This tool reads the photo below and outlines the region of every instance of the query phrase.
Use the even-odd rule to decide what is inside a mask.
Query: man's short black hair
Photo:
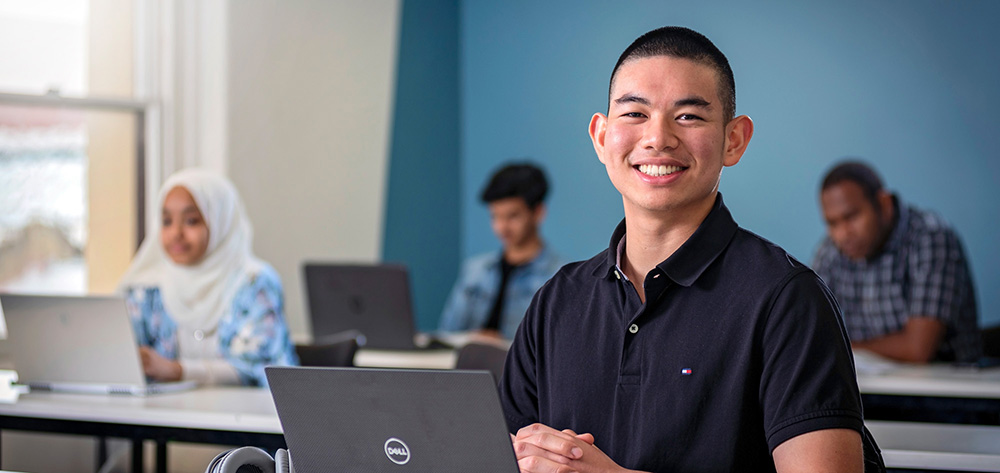
[[[733,72],[725,55],[704,35],[684,27],[669,26],[660,28],[647,32],[635,40],[621,55],[612,72],[609,87],[609,105],[612,98],[611,93],[617,73],[621,66],[631,60],[660,56],[666,56],[691,60],[710,67],[715,70],[719,78],[718,95],[722,103],[724,116],[727,120],[735,117],[736,90]]]
[[[511,197],[520,197],[525,201],[529,208],[534,209],[545,200],[548,189],[548,184],[545,174],[539,167],[527,162],[508,164],[495,172],[481,194],[482,202],[489,203]]]
[[[878,202],[878,194],[883,188],[883,184],[881,179],[874,169],[869,165],[859,160],[851,159],[852,160],[843,161],[834,166],[830,171],[828,171],[821,184],[821,192],[837,184],[847,181],[853,182],[859,185],[865,198],[875,207],[876,211],[881,210]]]

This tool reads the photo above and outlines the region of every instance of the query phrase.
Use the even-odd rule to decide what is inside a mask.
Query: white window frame
[[[4,93],[0,92],[0,104],[9,105],[20,105],[70,109],[98,112],[102,111],[123,112],[133,114],[136,121],[135,154],[137,174],[136,179],[137,186],[136,193],[138,214],[136,233],[136,242],[141,241],[145,234],[145,228],[143,224],[145,211],[146,149],[146,119],[148,112],[148,104],[137,100],[123,99],[62,97],[54,94],[40,95]]]
[[[156,196],[165,177],[182,168],[199,166],[225,174],[227,170],[227,20],[230,4],[229,0],[133,0],[134,61],[133,66],[133,98],[69,97],[52,94],[37,95],[0,92],[0,104],[10,104],[73,108],[83,110],[128,112],[136,115],[137,202],[137,246],[154,225],[148,217],[158,214]]]

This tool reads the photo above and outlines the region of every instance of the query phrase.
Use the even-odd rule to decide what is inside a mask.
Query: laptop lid
[[[300,473],[336,471],[367,472],[498,472],[515,473],[519,471],[493,379],[489,373],[481,371],[427,370],[395,370],[343,368],[266,367],[266,374],[295,470]]]
[[[325,339],[353,329],[360,332],[359,345],[366,348],[407,350],[416,348],[414,341],[415,330],[408,273],[404,265],[372,265],[307,263],[303,266],[305,278],[309,312],[314,343],[323,343]]]
[[[7,327],[7,339],[3,342],[21,382],[34,388],[68,392],[126,394],[149,394],[193,387],[193,383],[164,383],[148,384],[142,371],[135,338],[124,300],[120,297],[27,295],[0,294],[0,300]]]

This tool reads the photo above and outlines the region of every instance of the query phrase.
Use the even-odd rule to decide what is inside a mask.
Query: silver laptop
[[[485,371],[425,370],[391,370],[348,368],[266,367],[266,373],[294,470],[299,473],[344,472],[456,472],[496,472],[515,473],[519,471],[492,375]]]
[[[321,344],[327,339],[352,330],[360,331],[359,344],[365,348],[396,350],[408,350],[423,348],[415,344],[415,327],[408,274],[404,265],[378,264],[373,265],[306,263],[303,268],[314,343]]]
[[[124,300],[120,297],[15,295],[11,294],[0,294],[0,304],[7,328],[7,339],[2,342],[21,383],[29,385],[32,389],[82,393],[142,395],[191,389],[197,385],[192,381],[161,383],[147,382],[142,370],[135,337]]]

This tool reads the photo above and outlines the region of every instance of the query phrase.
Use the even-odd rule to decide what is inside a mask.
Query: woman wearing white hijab
[[[252,230],[235,187],[221,175],[198,169],[178,171],[164,183],[159,196],[162,212],[159,228],[144,241],[119,287],[125,294],[139,343],[145,374],[158,381],[195,380],[202,384],[223,384],[266,385],[264,365],[295,365],[297,361],[284,316],[283,295],[280,279],[272,267],[252,255]]]

